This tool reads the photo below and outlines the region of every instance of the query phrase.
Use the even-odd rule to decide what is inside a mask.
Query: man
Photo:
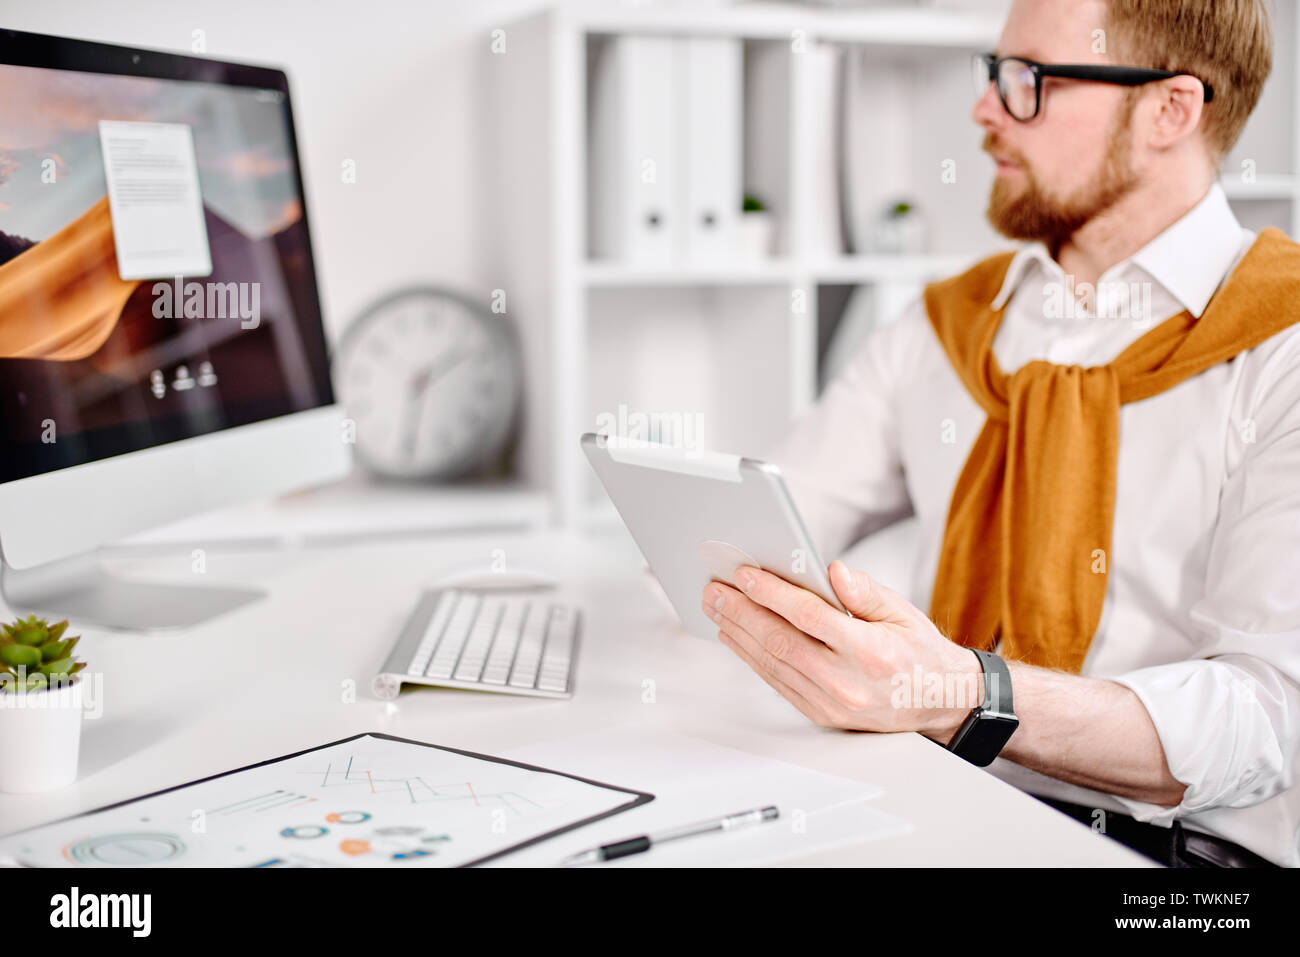
[[[780,465],[819,549],[827,555],[908,514],[916,514],[920,540],[915,579],[930,614],[840,561],[830,565],[832,584],[852,619],[770,572],[744,567],[729,585],[712,582],[702,598],[722,641],[807,717],[823,726],[876,731],[918,730],[990,770],[1161,861],[1178,866],[1300,865],[1300,787],[1294,786],[1300,738],[1300,325],[1300,248],[1274,229],[1255,236],[1238,225],[1217,182],[1218,168],[1243,127],[1271,67],[1271,32],[1263,0],[1015,0],[995,55],[979,65],[986,86],[972,114],[998,167],[987,214],[1000,232],[1030,244],[928,289],[913,311],[875,335],[769,458]],[[1008,678],[1018,725],[999,716]]]

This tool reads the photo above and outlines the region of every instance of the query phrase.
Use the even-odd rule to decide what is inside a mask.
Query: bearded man
[[[767,458],[780,466],[817,545],[828,555],[909,514],[917,518],[916,582],[928,589],[926,611],[839,560],[830,565],[831,582],[852,618],[772,573],[749,567],[705,589],[702,608],[718,622],[720,639],[808,718],[823,726],[872,731],[917,731],[1166,865],[1300,865],[1300,470],[1300,248],[1276,229],[1254,234],[1236,222],[1217,174],[1258,99],[1272,61],[1271,26],[1263,0],[1015,0],[995,52],[977,59],[980,96],[972,114],[997,169],[987,215],[1003,234],[1028,243],[927,289],[912,311],[876,334]],[[967,695],[898,694],[914,674]],[[1095,301],[1064,300],[1061,290],[1096,289]]]

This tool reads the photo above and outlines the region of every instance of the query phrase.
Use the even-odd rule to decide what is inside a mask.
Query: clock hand
[[[407,406],[406,420],[402,438],[402,446],[405,456],[408,460],[414,458],[415,448],[416,425],[418,424],[420,411],[418,403],[410,402]]]
[[[422,401],[425,394],[434,381],[444,375],[470,355],[466,350],[446,354],[420,369],[411,377],[408,393],[408,408],[402,444],[408,458],[414,457],[416,435],[422,409]]]
[[[446,354],[416,372],[411,380],[410,391],[411,397],[419,397],[436,379],[441,377],[471,354],[467,351],[464,350]]]

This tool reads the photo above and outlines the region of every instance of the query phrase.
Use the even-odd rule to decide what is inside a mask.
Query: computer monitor
[[[0,586],[9,605],[127,629],[185,628],[258,596],[255,590],[141,583],[110,578],[93,555],[100,545],[197,512],[340,477],[350,468],[350,449],[332,389],[287,80],[282,70],[0,29]]]

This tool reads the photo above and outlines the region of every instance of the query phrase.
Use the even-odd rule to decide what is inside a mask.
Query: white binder
[[[619,36],[610,39],[593,64],[591,128],[589,225],[592,257],[646,265],[665,265],[677,260],[681,246],[681,150],[677,96],[681,81],[675,39],[656,36]]]
[[[683,259],[690,263],[707,262],[737,257],[742,199],[742,128],[743,66],[741,41],[733,38],[689,38],[679,40],[684,64],[680,115],[685,123],[684,152],[685,182]]]

